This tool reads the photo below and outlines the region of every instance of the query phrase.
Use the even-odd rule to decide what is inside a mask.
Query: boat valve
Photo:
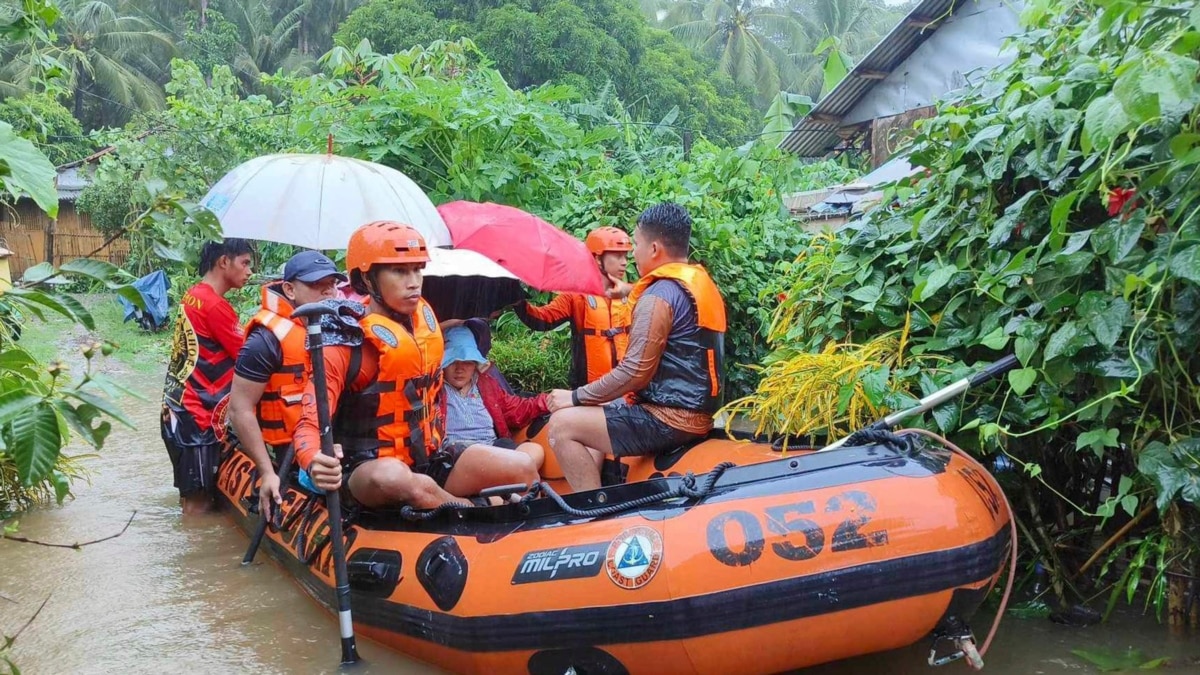
[[[938,635],[934,637],[928,660],[929,666],[941,666],[964,658],[968,665],[975,670],[981,670],[984,665],[982,658],[977,649],[972,635],[968,632],[960,635]],[[953,644],[953,651],[939,655],[939,646],[944,641]]]

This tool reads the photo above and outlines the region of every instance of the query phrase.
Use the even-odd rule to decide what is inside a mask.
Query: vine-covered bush
[[[858,339],[897,328],[912,314],[911,353],[943,355],[951,363],[929,378],[910,377],[925,393],[976,365],[1015,352],[1022,366],[1008,374],[1008,388],[989,387],[934,420],[943,431],[974,434],[985,451],[1006,453],[1025,467],[1026,485],[1066,530],[1063,496],[1085,513],[1113,516],[1119,508],[1132,517],[1145,503],[1200,505],[1200,378],[1200,62],[1200,9],[1159,0],[1033,0],[1022,12],[1026,33],[1011,39],[1017,58],[968,92],[940,105],[937,116],[921,123],[911,147],[911,162],[928,170],[919,182],[894,190],[900,204],[848,229],[833,245],[832,256],[810,256],[796,264],[785,285],[789,343],[815,352],[829,340]]]

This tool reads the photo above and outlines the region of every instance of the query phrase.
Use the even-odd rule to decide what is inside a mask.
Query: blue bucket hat
[[[457,326],[445,332],[444,337],[445,348],[442,366],[444,368],[457,361],[471,361],[476,363],[481,367],[487,366],[488,362],[480,351],[476,341],[475,333],[469,328],[465,326]]]

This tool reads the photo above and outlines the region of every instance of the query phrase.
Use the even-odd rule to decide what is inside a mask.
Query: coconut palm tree
[[[132,111],[158,108],[163,104],[162,87],[138,65],[145,65],[147,55],[157,55],[157,62],[165,62],[176,51],[172,39],[141,18],[122,14],[112,0],[55,0],[61,14],[54,27],[57,41],[48,53],[65,67],[68,86],[73,97],[73,111],[77,118],[83,119],[85,98],[91,98],[108,104],[101,106],[100,122],[104,123],[125,119]],[[12,82],[26,81],[38,68],[37,55],[29,50],[15,55],[4,68],[5,78]]]
[[[717,58],[721,70],[731,76],[737,83],[754,88],[764,102],[780,91],[781,83],[791,80],[793,67],[783,46],[792,44],[800,34],[800,27],[794,15],[762,0],[685,0],[670,5],[663,21],[677,37],[699,51]]]
[[[247,88],[258,89],[258,77],[262,74],[271,74],[281,70],[290,73],[305,69],[315,61],[312,57],[301,53],[296,46],[302,19],[318,4],[312,0],[226,0],[220,4],[226,18],[236,26],[241,36],[241,50],[234,59],[233,68],[243,79]]]
[[[792,15],[801,28],[801,39],[797,41],[789,54],[795,78],[788,89],[817,97],[825,89],[826,71],[831,61],[852,64],[861,59],[904,16],[905,6],[888,7],[880,0],[787,0],[780,7]]]

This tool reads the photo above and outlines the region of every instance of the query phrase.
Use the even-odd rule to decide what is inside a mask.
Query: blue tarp
[[[169,315],[168,299],[169,279],[163,271],[158,270],[140,278],[131,285],[140,292],[146,308],[144,312],[124,298],[118,298],[125,310],[124,320],[128,321],[132,318],[137,318],[140,325],[149,330],[157,330],[165,324]]]

